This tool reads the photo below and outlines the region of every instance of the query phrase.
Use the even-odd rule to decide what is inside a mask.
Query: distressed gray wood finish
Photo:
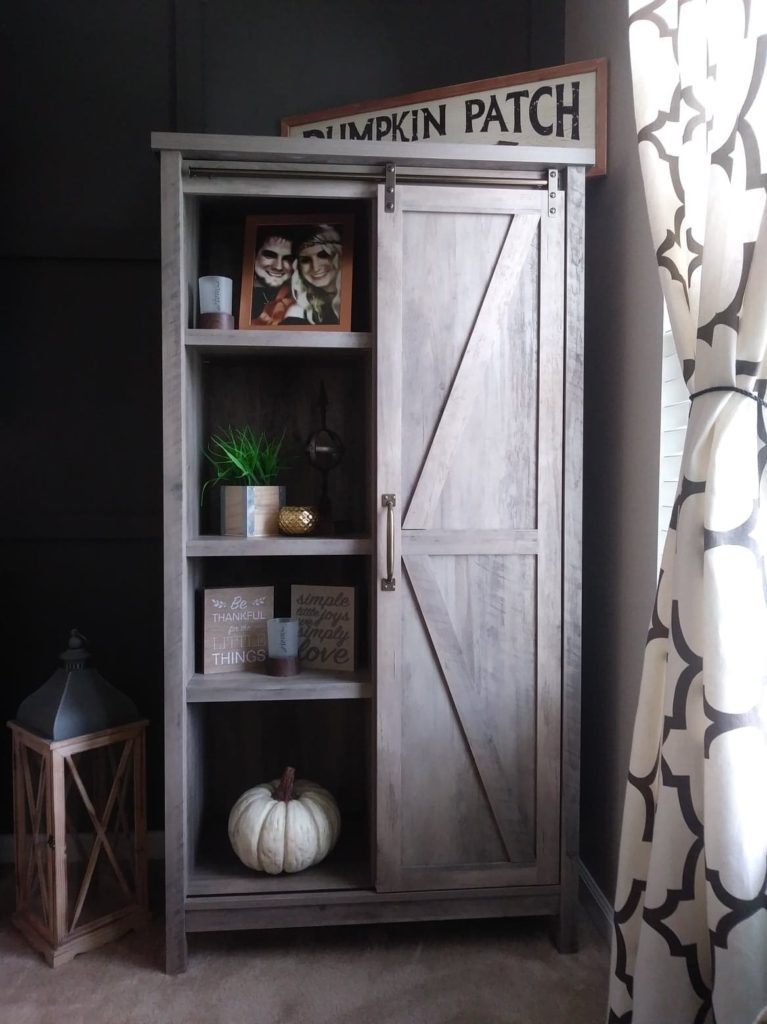
[[[289,330],[231,331],[189,330],[186,334],[186,346],[198,348],[207,355],[219,353],[229,354],[243,350],[254,351],[264,350],[315,351],[325,349],[370,349],[372,345],[372,335],[368,332],[352,332],[324,333],[318,342],[316,335],[309,339]]]
[[[437,147],[429,143],[389,143],[329,140],[314,138],[305,139],[185,133],[160,133],[151,133],[152,149],[176,151],[192,164],[195,160],[258,161],[269,163],[328,165],[381,165],[388,161],[404,166],[496,169],[506,171],[589,165],[595,163],[594,150],[584,149],[578,152],[554,146],[527,147],[512,147],[442,143]]]
[[[193,675],[187,687],[187,700],[191,702],[225,701],[323,700],[358,699],[371,698],[373,686],[363,673],[346,673],[337,676],[329,672],[302,670],[298,676],[284,679],[254,673],[218,674],[213,677],[201,674]]]
[[[577,919],[580,771],[581,647],[582,590],[583,433],[583,373],[584,339],[583,323],[585,230],[585,173],[583,168],[570,168],[566,173],[566,282],[564,450],[563,523],[562,764],[561,890],[556,941],[561,952],[573,952],[577,947]]]
[[[186,283],[181,258],[185,243],[181,186],[182,169],[180,155],[170,152],[161,156],[162,241],[163,413],[164,482],[163,487],[164,542],[165,672],[165,856],[166,878],[166,968],[170,974],[185,970],[187,953],[184,912],[186,866],[186,824],[187,810],[185,702],[183,680],[191,674],[193,663],[189,664],[189,621],[185,614],[187,581],[185,555],[187,528],[184,469],[184,420],[186,373],[182,345],[182,335],[187,315]]]
[[[245,897],[233,897],[211,900],[200,897],[188,899],[186,917],[188,932],[211,931],[393,922],[494,918],[554,914],[557,904],[557,895],[538,895],[533,892],[495,893],[489,900],[460,893],[458,898],[429,898],[428,894],[420,894],[418,902],[405,899],[399,893],[396,900],[367,897],[351,901],[344,897],[352,895],[342,892],[322,894],[321,903],[308,899],[311,894],[301,894],[292,906],[281,899],[271,906],[262,897],[252,897],[253,903],[248,904]]]
[[[397,593],[378,595],[378,622],[387,617],[385,647],[393,650],[387,676],[378,675],[379,732],[388,734],[386,752],[379,743],[379,775],[391,809],[383,821],[379,807],[379,889],[446,888],[557,881],[559,866],[559,632],[563,305],[562,216],[551,218],[540,192],[405,186],[398,190],[402,215],[380,221],[379,247],[394,253],[379,283],[379,294],[402,291],[402,307],[387,327],[387,349],[379,351],[379,376],[399,377],[396,433],[379,432],[379,457],[398,452],[401,463],[388,474],[401,482],[402,526],[394,533],[401,579]]]
[[[302,537],[236,538],[208,536],[190,539],[187,543],[186,552],[189,556],[202,557],[317,556],[370,554],[371,541],[364,537],[322,537],[308,536]]]
[[[401,495],[400,457],[401,435],[401,332],[403,271],[398,244],[402,221],[401,207],[387,213],[384,186],[379,186],[377,207],[377,295],[375,385],[376,488],[374,498],[376,517],[376,572],[373,583],[376,635],[375,649],[376,779],[375,802],[376,826],[376,884],[383,889],[393,887],[398,873],[398,851],[401,841],[401,821],[399,801],[402,779],[400,723],[398,709],[401,699],[401,629],[398,608],[392,594],[381,592],[380,582],[387,574],[387,511],[382,505],[383,494]],[[401,504],[393,509],[395,558],[400,542]]]
[[[560,150],[159,135],[152,142],[162,153],[166,705],[166,856],[167,970],[185,969],[187,931],[532,914],[556,915],[559,948],[572,949],[575,941],[580,635],[583,169]],[[316,340],[296,331],[196,331],[197,276],[211,254],[202,249],[219,202],[230,210],[315,197],[360,211],[370,201],[371,320],[355,318],[353,332],[328,332]],[[341,536],[240,539],[205,536],[210,517],[200,513],[201,444],[216,415],[251,413],[283,420],[295,397],[291,366],[304,373],[301,402],[312,397],[310,366],[330,375],[331,403],[329,425],[352,443],[354,468],[346,482],[350,527]],[[295,680],[195,675],[195,592],[207,586],[272,584],[354,584],[360,599],[365,671],[342,678],[305,672]],[[295,762],[335,793],[343,809],[342,843],[326,862],[299,876],[272,879],[247,871],[218,848],[230,805],[241,791]],[[386,562],[386,493],[393,493],[396,591],[381,591]],[[547,168],[562,168],[567,197],[549,217]],[[389,160],[397,165],[395,211],[386,212],[383,170]],[[307,430],[305,412],[290,414],[296,438]],[[233,239],[228,227],[214,245],[217,260]]]

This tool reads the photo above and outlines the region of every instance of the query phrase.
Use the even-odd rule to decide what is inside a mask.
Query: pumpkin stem
[[[295,768],[286,766],[279,783],[274,792],[273,799],[280,801],[289,802],[292,798],[292,792],[295,779]]]

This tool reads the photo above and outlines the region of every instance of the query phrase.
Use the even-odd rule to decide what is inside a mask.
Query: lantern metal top
[[[19,707],[15,719],[17,724],[48,739],[61,740],[100,731],[139,720],[139,713],[132,700],[105,680],[90,664],[91,656],[85,645],[85,638],[74,628],[70,634],[66,650],[60,656],[63,666],[58,668],[46,683],[24,700]]]

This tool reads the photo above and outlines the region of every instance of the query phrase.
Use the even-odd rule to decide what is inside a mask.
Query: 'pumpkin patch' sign
[[[302,667],[333,671],[354,671],[354,587],[291,585],[291,616],[299,620],[299,659]]]

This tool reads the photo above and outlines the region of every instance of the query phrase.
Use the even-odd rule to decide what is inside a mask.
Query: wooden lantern
[[[22,704],[12,723],[16,883],[16,910],[12,921],[52,967],[148,923],[145,794],[145,721],[134,721],[55,739],[62,722],[70,729],[79,723],[107,720],[113,708],[98,701],[99,688],[113,689],[90,668],[78,634],[73,633],[69,651],[62,655],[65,664],[39,692]],[[52,709],[53,739],[41,734],[39,708]],[[72,696],[88,692],[92,702],[80,718],[73,713]],[[121,713],[133,707],[126,698]]]

